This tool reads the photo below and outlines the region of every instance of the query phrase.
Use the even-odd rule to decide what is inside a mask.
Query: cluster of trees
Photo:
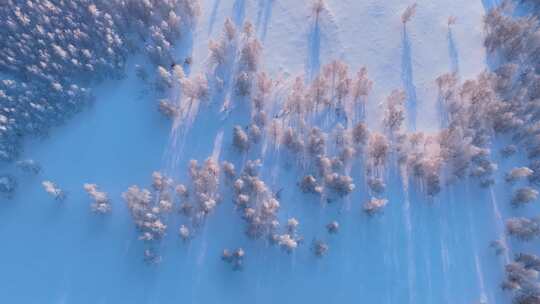
[[[540,284],[538,281],[538,276],[540,269],[540,258],[533,254],[520,253],[515,256],[514,261],[513,261],[505,266],[506,277],[502,284],[502,289],[512,291],[513,295],[513,303],[520,304],[534,304],[540,302]]]
[[[484,43],[489,53],[496,55],[500,66],[486,77],[498,99],[490,99],[488,113],[483,120],[497,133],[509,134],[513,142],[501,150],[501,155],[507,158],[523,150],[530,161],[528,166],[513,168],[506,174],[505,179],[509,184],[520,183],[519,187],[513,191],[511,206],[520,207],[538,199],[538,191],[532,187],[539,186],[540,176],[540,140],[540,127],[538,123],[540,108],[538,102],[540,95],[540,77],[538,67],[540,50],[538,10],[529,10],[524,14],[515,14],[514,5],[509,1],[504,1],[501,5],[490,10],[485,17],[485,27],[486,37]],[[519,253],[514,261],[506,266],[506,278],[502,285],[503,289],[513,291],[513,303],[540,303],[540,291],[537,273],[540,269],[540,260],[536,255]],[[540,234],[540,223],[538,218],[517,217],[508,219],[506,223],[507,234],[523,241],[535,240]],[[529,186],[522,186],[524,181],[529,181]],[[486,99],[486,96],[478,96],[478,99]],[[526,0],[518,2],[535,2]]]
[[[167,225],[163,223],[161,214],[163,211],[156,205],[156,200],[149,189],[142,189],[135,185],[129,187],[127,191],[122,194],[122,197],[126,202],[136,225],[140,232],[139,240],[150,241],[162,238],[166,231]]]
[[[302,77],[298,77],[294,80],[288,96],[285,101],[281,114],[285,118],[294,122],[302,122],[309,123],[314,121],[319,117],[325,117],[329,115],[341,117],[346,121],[357,122],[363,118],[367,97],[371,91],[373,83],[368,77],[367,70],[364,66],[361,68],[355,77],[350,75],[348,66],[342,61],[335,60],[323,66],[320,74],[315,76],[308,86],[304,85]]]
[[[151,263],[159,262],[161,258],[157,252],[152,247],[155,242],[161,240],[164,236],[167,230],[167,226],[165,218],[173,209],[173,181],[159,172],[152,173],[152,190],[140,188],[136,185],[131,186],[121,195],[126,203],[137,228],[139,231],[139,239],[145,242],[149,247],[145,249],[144,256],[145,261]],[[98,208],[107,201],[106,206],[110,208],[106,194],[97,191],[97,187],[91,184],[84,187],[94,199]]]
[[[262,46],[255,34],[254,26],[251,22],[247,21],[243,24],[243,28],[239,31],[229,17],[224,24],[223,33],[218,41],[211,40],[209,44],[210,58],[209,74],[218,94],[232,94],[240,100],[248,100],[254,104],[253,110],[257,108],[257,103],[261,106],[266,94],[256,95],[254,88],[266,85],[266,83],[260,81],[265,74],[258,74],[262,50]]]
[[[511,218],[506,221],[506,225],[507,233],[511,236],[515,237],[520,240],[527,241],[537,238],[540,234],[540,218],[516,217],[518,218]]]
[[[3,38],[0,44],[0,105],[0,160],[13,160],[19,152],[21,135],[32,134],[44,134],[50,126],[59,124],[91,102],[92,97],[88,87],[108,78],[118,78],[123,76],[125,63],[129,55],[141,48],[153,63],[168,66],[173,63],[172,48],[180,37],[182,32],[191,30],[200,11],[198,0],[151,0],[147,1],[99,0],[64,1],[21,1],[7,0],[0,8],[0,34]]]
[[[188,171],[190,179],[189,190],[185,185],[181,184],[176,186],[176,192],[180,199],[180,211],[189,221],[192,230],[203,224],[209,214],[216,208],[217,204],[222,200],[219,192],[220,178],[220,174],[221,170],[219,164],[213,158],[209,158],[201,165],[195,160],[190,160]],[[193,232],[189,231],[189,226],[186,226],[188,238]],[[188,239],[182,235],[182,232],[180,232],[182,239]]]
[[[266,238],[271,239],[276,233],[279,226],[279,222],[277,218],[277,213],[280,207],[280,203],[265,183],[259,176],[259,168],[261,165],[261,160],[249,160],[246,164],[242,172],[237,176],[234,172],[230,172],[229,177],[233,181],[232,186],[234,192],[233,199],[243,218],[247,222],[246,234],[252,238]]]

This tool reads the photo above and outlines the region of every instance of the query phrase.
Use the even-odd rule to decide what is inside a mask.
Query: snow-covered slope
[[[386,171],[389,203],[382,216],[368,217],[361,210],[361,205],[370,197],[359,163],[350,168],[358,189],[342,201],[323,205],[318,199],[300,192],[296,184],[304,172],[282,154],[269,147],[241,155],[231,147],[233,125],[245,123],[247,113],[221,114],[222,99],[209,106],[201,104],[191,117],[192,123],[170,123],[156,111],[156,95],[135,75],[133,66],[144,59],[134,58],[128,61],[127,79],[108,82],[97,89],[95,106],[53,132],[51,138],[28,141],[23,157],[38,160],[44,168],[41,176],[26,176],[10,167],[6,169],[21,177],[18,193],[12,201],[0,204],[0,238],[6,241],[0,252],[0,302],[11,303],[412,303],[510,303],[499,287],[504,259],[495,256],[488,244],[502,233],[500,213],[510,214],[508,193],[503,184],[492,192],[463,183],[447,188],[434,200],[429,200],[413,185],[404,185],[396,168]],[[190,45],[178,51],[180,55],[192,48],[193,64],[189,73],[194,75],[208,72],[209,39],[219,39],[226,18],[231,18],[237,26],[251,20],[263,45],[262,68],[282,83],[289,83],[298,75],[310,79],[328,62],[341,58],[354,73],[365,65],[374,84],[367,108],[367,122],[375,129],[380,128],[383,112],[381,104],[393,89],[403,88],[407,92],[408,130],[434,131],[439,128],[436,79],[440,74],[456,71],[461,79],[473,78],[487,67],[483,39],[483,15],[490,4],[466,0],[418,0],[417,16],[404,27],[399,16],[410,3],[397,0],[380,1],[332,0],[320,25],[316,27],[310,1],[262,0],[202,0],[203,12]],[[142,262],[143,243],[137,240],[136,229],[120,194],[133,184],[149,185],[151,171],[161,170],[180,180],[186,179],[187,163],[192,158],[203,162],[208,156],[233,162],[240,169],[248,159],[262,158],[261,175],[273,192],[281,192],[279,219],[298,218],[305,241],[296,252],[288,254],[262,240],[252,241],[244,235],[245,224],[233,206],[231,192],[226,195],[195,238],[187,244],[178,239],[177,230],[183,220],[175,213],[168,218],[169,231],[158,247],[163,259],[160,265],[148,266]],[[113,214],[100,216],[90,213],[90,201],[81,186],[86,182],[96,183],[109,194],[113,203]],[[219,259],[223,248],[243,247],[246,252],[244,272],[234,272]],[[64,203],[51,200],[41,188],[42,179],[51,179],[69,193]],[[312,239],[324,239],[329,245],[329,253],[322,259],[314,257],[310,247]],[[339,220],[341,229],[338,235],[328,236],[325,225],[332,220]],[[450,29],[447,23],[451,15],[458,20]]]

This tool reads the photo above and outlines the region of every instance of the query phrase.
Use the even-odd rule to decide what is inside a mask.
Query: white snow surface
[[[251,154],[239,156],[231,147],[231,135],[236,116],[221,120],[212,108],[200,105],[190,114],[191,125],[177,128],[158,113],[156,96],[134,74],[134,64],[143,62],[142,56],[130,59],[126,79],[107,83],[97,89],[95,106],[52,132],[50,138],[28,140],[23,157],[38,160],[44,168],[43,176],[31,177],[16,173],[21,181],[17,196],[10,202],[0,204],[0,238],[9,241],[0,253],[0,260],[5,262],[0,279],[0,302],[25,303],[420,303],[510,303],[509,297],[500,290],[504,261],[496,257],[488,244],[502,235],[504,217],[517,214],[508,204],[511,191],[501,181],[504,170],[520,165],[501,162],[499,184],[492,192],[477,190],[477,186],[460,183],[443,191],[435,201],[427,201],[414,185],[404,187],[397,172],[386,177],[388,205],[381,215],[369,219],[360,211],[369,194],[358,165],[351,169],[357,188],[349,198],[324,207],[316,200],[299,193],[296,184],[302,172],[272,149],[263,149],[261,175],[274,192],[283,187],[279,219],[299,218],[299,230],[307,237],[298,250],[290,255],[261,241],[253,241],[244,237],[244,223],[234,209],[230,197],[226,197],[193,241],[186,245],[175,235],[181,223],[176,215],[170,219],[168,233],[159,248],[164,260],[160,265],[149,267],[142,262],[142,244],[137,239],[134,225],[120,196],[130,185],[149,186],[151,172],[161,169],[179,179],[185,178],[188,159],[195,158],[201,162],[208,157],[232,161],[240,169],[247,159],[261,157]],[[313,32],[310,0],[202,0],[202,14],[193,37],[191,75],[207,72],[209,39],[218,39],[225,19],[230,18],[238,25],[250,19],[264,47],[262,69],[284,82],[302,74],[308,79],[323,65],[335,59],[342,59],[354,73],[365,65],[374,84],[367,111],[370,127],[379,128],[382,117],[381,104],[393,89],[404,89],[408,94],[408,111],[416,111],[416,119],[408,124],[409,130],[435,131],[439,126],[435,77],[455,70],[461,79],[473,78],[488,67],[483,42],[483,15],[491,3],[467,0],[418,0],[417,14],[404,29],[400,13],[413,2],[393,0],[331,0],[320,27],[320,36]],[[85,183],[97,183],[112,201],[112,214],[101,218],[90,211],[88,197],[81,187]],[[243,247],[246,252],[245,271],[234,273],[218,257],[223,248]],[[41,180],[51,180],[67,192],[67,199],[62,204],[51,200],[41,188]],[[310,248],[312,239],[323,237],[331,248],[323,259],[314,258]],[[335,219],[340,221],[340,233],[330,239],[324,225]],[[457,23],[449,29],[447,22],[449,16],[457,17]]]

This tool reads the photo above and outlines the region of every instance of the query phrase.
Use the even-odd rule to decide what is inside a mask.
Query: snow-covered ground
[[[411,185],[405,188],[396,170],[388,169],[388,204],[382,215],[370,218],[361,212],[361,205],[368,197],[359,166],[352,168],[357,190],[342,203],[321,206],[318,201],[297,191],[298,173],[293,165],[272,151],[264,154],[262,175],[274,192],[282,188],[280,220],[297,217],[306,241],[299,250],[290,255],[261,241],[251,241],[244,236],[244,224],[227,196],[210,217],[201,233],[187,245],[176,234],[181,220],[175,215],[170,218],[168,235],[160,243],[163,262],[156,266],[144,265],[141,255],[143,244],[137,240],[134,224],[120,195],[132,184],[149,185],[151,171],[163,170],[179,178],[184,177],[189,158],[203,160],[212,155],[221,160],[231,160],[240,166],[243,162],[230,147],[233,121],[216,119],[215,109],[201,107],[192,124],[178,132],[156,110],[156,96],[134,75],[134,64],[140,61],[138,57],[130,60],[126,79],[108,82],[97,89],[95,106],[52,132],[51,138],[28,141],[23,157],[38,160],[44,168],[41,176],[26,176],[10,167],[6,169],[19,177],[20,183],[17,195],[12,201],[0,204],[0,239],[6,240],[0,251],[0,303],[379,303],[509,303],[509,299],[500,289],[505,258],[495,256],[488,242],[501,237],[503,216],[514,212],[508,205],[508,190],[502,182],[492,192],[463,183],[444,190],[435,200],[429,201]],[[408,129],[431,131],[439,128],[435,77],[454,70],[463,79],[473,78],[487,67],[483,39],[483,15],[491,3],[466,0],[418,0],[417,16],[404,28],[399,16],[410,3],[398,0],[328,0],[329,13],[315,29],[309,1],[263,0],[203,0],[203,12],[193,38],[193,75],[207,71],[209,39],[219,39],[225,18],[231,18],[237,26],[251,20],[264,47],[262,69],[284,82],[302,74],[308,79],[332,59],[342,59],[354,73],[365,65],[374,84],[367,111],[369,124],[378,129],[382,114],[381,104],[393,89],[404,88],[408,97]],[[96,183],[112,197],[113,214],[100,217],[90,211],[90,201],[81,187],[86,182]],[[247,254],[244,272],[234,272],[219,259],[222,248],[243,247]],[[62,203],[51,200],[40,186],[43,179],[50,179],[68,192],[68,199]],[[330,246],[329,254],[321,259],[314,257],[310,249],[313,238],[324,238]],[[339,235],[328,237],[324,225],[337,218],[342,228]],[[457,23],[449,29],[447,22],[449,16],[457,17]]]

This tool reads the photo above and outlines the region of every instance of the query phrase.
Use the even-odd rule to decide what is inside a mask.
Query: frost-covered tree
[[[405,108],[404,104],[406,97],[405,92],[394,90],[391,94],[387,99],[383,122],[387,130],[393,139],[401,130],[402,126],[405,119]]]
[[[277,242],[280,247],[284,249],[287,253],[291,253],[295,250],[296,250],[298,246],[298,242],[294,237],[289,234],[283,234],[277,236]]]
[[[308,152],[311,154],[315,156],[322,155],[325,153],[326,141],[326,136],[324,132],[318,128],[314,127],[310,131],[307,142],[308,143],[307,148]]]
[[[365,146],[368,142],[368,140],[370,137],[369,129],[365,123],[357,123],[352,130],[352,138],[354,143],[358,146]]]
[[[333,221],[326,225],[326,230],[327,228],[328,233],[333,234],[337,234],[339,230],[339,223],[337,221]]]
[[[0,8],[0,33],[3,37],[0,50],[0,69],[3,77],[0,82],[0,129],[0,156],[1,160],[12,160],[19,154],[21,138],[27,135],[42,135],[55,125],[61,123],[83,109],[93,101],[90,87],[107,79],[124,77],[127,59],[135,52],[142,51],[150,60],[152,64],[167,67],[175,62],[174,47],[184,32],[192,31],[201,7],[196,0],[168,1],[164,0],[132,1],[113,0],[71,1],[19,1],[7,0]],[[137,67],[136,71],[145,82],[150,77]],[[159,79],[166,73],[159,73],[155,76]]]
[[[503,147],[500,151],[501,156],[505,158],[507,158],[513,155],[517,152],[517,147],[514,145],[510,145]]]
[[[503,240],[498,239],[491,242],[490,243],[490,247],[494,250],[496,255],[500,255],[504,253],[507,249],[507,247],[504,242]]]
[[[55,200],[59,201],[63,201],[66,197],[66,193],[62,190],[54,183],[50,181],[43,181],[42,184],[43,187],[48,194],[52,196]]]
[[[333,173],[325,175],[325,183],[327,187],[336,193],[340,196],[344,196],[350,194],[355,188],[352,177],[345,175],[341,175],[337,173]]]
[[[373,81],[369,79],[366,67],[362,67],[357,73],[356,78],[353,82],[352,87],[352,95],[354,103],[366,103],[365,99],[370,93],[372,89],[373,85]]]
[[[328,244],[327,244],[321,240],[314,240],[313,244],[312,249],[314,253],[317,257],[322,257],[326,255],[329,249],[329,248]]]
[[[407,7],[404,11],[401,16],[401,20],[403,24],[405,24],[409,22],[414,16],[416,13],[417,5],[418,4],[414,3],[413,4]]]
[[[524,179],[530,177],[534,172],[530,169],[527,167],[517,167],[519,168],[514,168],[509,171],[506,175],[505,178],[506,182],[510,182],[508,183],[514,182],[520,179]]]
[[[372,198],[363,205],[363,209],[365,213],[369,215],[373,215],[380,212],[388,203],[388,200],[384,199],[382,199]]]
[[[145,249],[143,254],[144,260],[145,263],[149,265],[155,265],[161,263],[162,259],[162,258],[155,250],[151,249]]]
[[[158,108],[159,112],[161,113],[165,116],[171,119],[175,119],[179,114],[179,109],[176,105],[172,103],[167,99],[162,99],[159,101]]]
[[[233,251],[231,251],[228,249],[224,249],[221,256],[221,259],[227,263],[232,265],[234,271],[242,270],[244,264],[245,252],[242,248],[238,248]]]
[[[511,202],[512,206],[517,207],[519,207],[530,203],[534,201],[538,198],[538,191],[530,187],[523,187],[514,191]]]
[[[256,88],[254,96],[252,98],[254,116],[260,113],[264,110],[264,108],[267,103],[272,91],[274,85],[274,81],[270,78],[266,72],[261,72],[257,74],[256,83]],[[255,119],[255,117],[253,119],[256,125],[261,126],[265,126],[265,120]]]
[[[86,191],[93,201],[91,207],[94,212],[98,213],[105,214],[110,212],[112,208],[107,194],[98,190],[98,186],[95,184],[84,183],[83,187],[85,191]]]
[[[305,193],[311,193],[319,195],[323,193],[323,187],[321,186],[317,183],[317,179],[312,175],[307,175],[302,178],[302,179],[299,184],[300,189]]]
[[[243,128],[239,126],[235,126],[233,130],[233,146],[238,149],[238,150],[243,152],[248,150],[250,147],[250,141],[248,135],[243,129]]]
[[[180,237],[183,241],[188,241],[191,237],[191,233],[190,229],[186,226],[185,225],[181,225],[178,232]]]
[[[236,176],[236,172],[234,164],[231,163],[227,161],[224,161],[222,164],[222,168],[223,172],[228,180],[233,180]]]
[[[531,254],[518,253],[512,262],[511,262],[505,266],[506,277],[501,286],[505,290],[511,291],[513,294],[513,303],[520,304],[532,304],[540,302],[540,289],[538,279],[538,272],[540,268],[539,258],[535,255]]]
[[[540,235],[540,223],[538,218],[530,218],[521,217],[517,218],[511,218],[506,221],[506,225],[507,233],[511,236],[513,236],[521,240],[526,241],[532,240]]]
[[[377,194],[380,194],[384,192],[386,188],[386,184],[385,184],[383,179],[379,178],[369,178],[367,181],[368,186],[370,190]]]
[[[372,133],[369,138],[368,147],[368,155],[370,163],[374,166],[384,166],[386,163],[390,147],[387,139],[384,135],[377,133]]]
[[[299,226],[299,222],[296,218],[292,217],[287,220],[287,231],[292,234],[294,234],[295,233],[298,226]]]

